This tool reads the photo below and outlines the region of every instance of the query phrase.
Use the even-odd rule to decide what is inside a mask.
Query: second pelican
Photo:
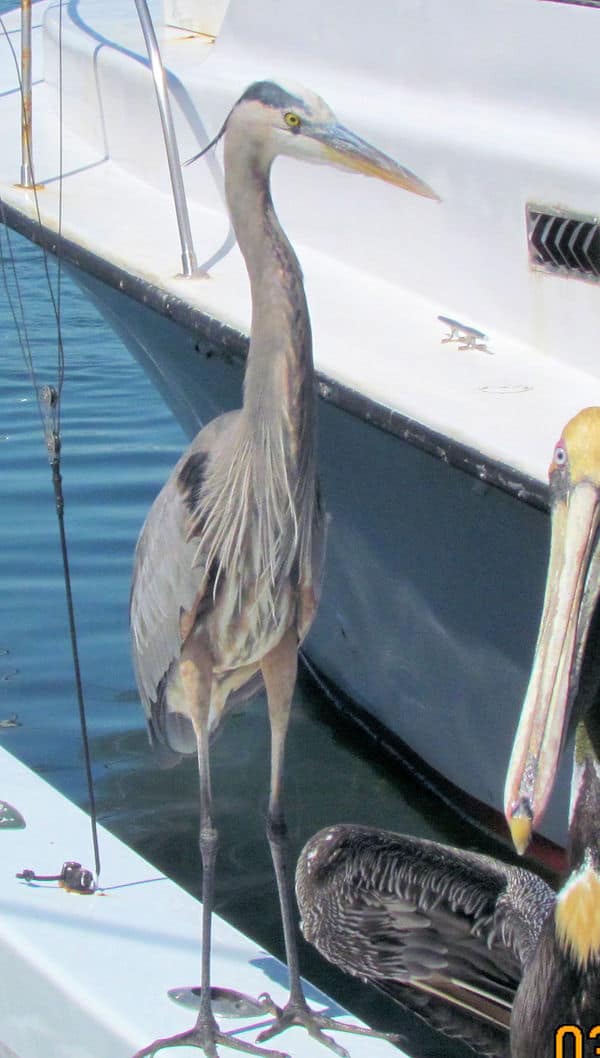
[[[332,826],[318,833],[305,846],[297,867],[296,888],[304,935],[326,958],[349,973],[371,982],[447,1035],[461,1038],[481,1056],[494,1058],[553,1058],[561,1054],[588,1056],[598,1053],[600,1010],[600,846],[597,827],[600,816],[600,766],[583,723],[579,724],[575,746],[570,817],[570,874],[558,895],[536,874],[485,856],[390,832],[349,825]]]
[[[551,548],[542,616],[530,679],[514,743],[505,785],[505,812],[517,851],[524,852],[544,813],[552,791],[558,761],[572,711],[578,718],[586,717],[588,731],[598,754],[600,747],[596,731],[598,710],[595,706],[600,680],[600,652],[592,642],[586,652],[600,588],[600,561],[599,534],[600,512],[600,408],[590,407],[578,413],[566,426],[555,448],[549,470],[551,517]]]

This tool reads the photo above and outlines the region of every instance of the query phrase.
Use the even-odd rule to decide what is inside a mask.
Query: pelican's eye
[[[554,453],[554,464],[559,467],[565,466],[567,460],[567,456],[565,448],[560,444],[556,446]]]
[[[302,125],[301,119],[296,113],[291,111],[284,114],[284,118],[285,122],[290,129],[294,131],[298,131]]]

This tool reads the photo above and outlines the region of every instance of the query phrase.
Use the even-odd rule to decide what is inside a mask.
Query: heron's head
[[[513,747],[505,785],[505,812],[517,851],[525,852],[533,830],[539,824],[550,797],[573,702],[578,689],[581,665],[591,621],[600,589],[600,408],[586,408],[568,423],[555,447],[549,470],[551,517],[551,546],[543,610],[530,679]],[[583,702],[582,710],[593,703]]]
[[[313,162],[334,165],[350,171],[376,177],[424,197],[439,199],[430,187],[411,172],[340,124],[328,105],[316,94],[298,85],[283,85],[274,81],[262,81],[251,84],[233,107],[214,143],[225,133],[238,150],[252,151],[262,168],[267,171],[275,156],[287,155]]]

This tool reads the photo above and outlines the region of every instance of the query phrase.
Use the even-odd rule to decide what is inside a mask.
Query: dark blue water
[[[100,820],[192,892],[201,891],[197,846],[197,774],[194,760],[168,772],[158,772],[148,746],[129,656],[128,597],[133,548],[145,514],[187,440],[142,371],[75,285],[64,277],[61,300],[66,366],[62,403],[62,466],[71,572]],[[29,341],[39,383],[55,383],[57,360],[56,325],[51,309],[41,251],[0,227],[3,273],[0,280],[0,720],[15,718],[15,726],[0,726],[0,742],[83,807],[87,803],[53,490],[36,402],[9,308],[18,301],[12,265],[19,277]],[[340,820],[368,823],[471,845],[482,842],[408,775],[367,750],[363,739],[339,728],[324,697],[305,674],[299,681],[290,733],[287,772],[288,822],[295,852],[318,827]],[[231,715],[213,750],[213,782],[222,841],[219,857],[217,910],[277,954],[282,954],[276,898],[264,829],[268,774],[268,732],[264,700]],[[399,1015],[372,992],[345,980],[305,947],[302,956],[305,973],[369,1020],[398,1029]],[[406,1026],[426,1055],[454,1053],[447,1042],[437,1043],[410,1022]],[[53,871],[71,853],[57,849],[57,863],[38,866]]]

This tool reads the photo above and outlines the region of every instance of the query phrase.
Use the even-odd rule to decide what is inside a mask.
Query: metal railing
[[[180,160],[171,111],[165,72],[151,17],[146,0],[135,0],[137,11],[145,41],[152,73],[161,121],[181,246],[182,266],[183,275],[189,277],[197,274],[198,268],[194,251]]]
[[[161,121],[181,248],[182,274],[188,278],[199,273],[194,248],[178,149],[171,110],[165,71],[151,17],[146,0],[135,0],[137,11],[145,42],[156,94]],[[33,188],[32,155],[32,84],[31,61],[31,0],[21,0],[21,79],[22,101],[22,138],[21,185],[26,188]]]
[[[31,0],[21,0],[21,94],[22,98],[21,127],[21,167],[20,180],[21,186],[28,188],[33,187],[33,177],[31,161],[32,129],[32,78],[31,45],[32,41],[31,30]]]

